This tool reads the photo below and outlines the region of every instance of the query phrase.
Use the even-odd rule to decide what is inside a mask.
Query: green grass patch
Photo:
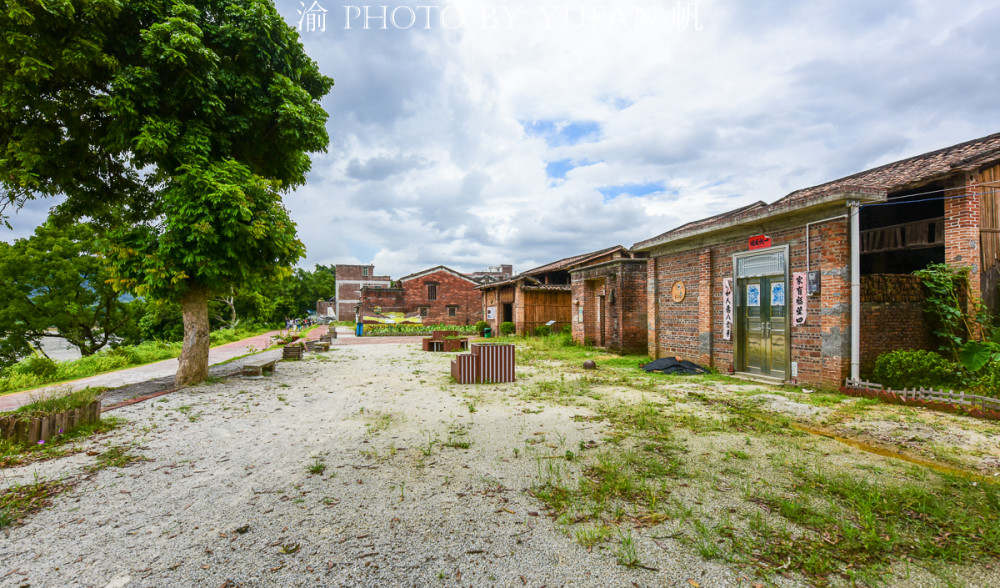
[[[793,487],[783,492],[763,492],[753,498],[804,532],[791,533],[787,527],[779,529],[764,524],[750,525],[754,540],[742,548],[756,561],[769,565],[786,565],[788,569],[799,569],[818,583],[826,583],[835,571],[850,579],[844,572],[845,567],[870,580],[899,560],[922,560],[930,569],[942,563],[966,564],[993,559],[1000,555],[1000,485],[941,475],[928,482],[900,482],[887,478],[874,479],[798,464],[790,467],[795,479]]]
[[[8,413],[0,413],[5,416],[10,415],[29,418],[46,416],[75,409],[84,407],[94,402],[104,389],[100,388],[88,388],[64,394],[52,394],[43,396]]]

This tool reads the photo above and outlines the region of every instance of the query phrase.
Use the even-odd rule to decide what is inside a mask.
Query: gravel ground
[[[572,528],[552,520],[530,493],[547,467],[567,467],[563,455],[583,443],[602,443],[608,424],[583,418],[594,414],[585,402],[568,406],[524,399],[523,390],[533,382],[560,377],[544,362],[518,369],[518,383],[466,387],[450,383],[448,367],[452,354],[423,353],[413,343],[340,346],[300,362],[282,362],[268,378],[231,377],[222,381],[181,390],[112,411],[127,422],[109,434],[84,442],[81,453],[0,471],[0,488],[45,479],[66,479],[76,484],[46,508],[0,534],[0,586],[704,586],[754,586],[753,572],[702,557],[673,538],[674,522],[630,530],[644,568],[624,568],[615,561],[619,537],[588,552],[572,536]],[[762,454],[774,448],[747,445],[742,435],[688,438],[690,467],[715,459],[726,446]],[[830,463],[857,464],[859,452],[815,436],[804,442],[788,440],[788,452],[802,446]],[[754,385],[741,387],[774,411],[821,418],[827,414]],[[87,474],[98,452],[124,445],[144,460]],[[939,580],[916,567],[887,581],[890,586],[939,585]],[[708,517],[740,506],[739,491],[723,488],[725,499],[699,507]],[[1000,585],[998,572],[979,568],[957,572],[975,585]],[[670,384],[678,397],[724,385],[682,381]],[[605,400],[638,401],[645,395],[624,389],[604,390]],[[701,504],[702,490],[679,488],[693,504]],[[697,403],[677,403],[673,411],[711,410]],[[771,581],[787,586],[803,585],[796,578],[773,575]],[[756,471],[746,478],[767,484]]]
[[[637,538],[646,565],[659,571],[622,568],[608,549],[589,553],[558,528],[525,491],[534,484],[545,452],[557,456],[580,441],[600,439],[602,425],[570,420],[585,409],[559,407],[525,414],[512,399],[519,384],[471,387],[477,397],[469,398],[445,376],[450,355],[421,353],[411,344],[337,348],[322,359],[281,363],[274,375],[262,379],[230,378],[223,382],[190,388],[116,410],[129,423],[85,447],[99,451],[110,445],[133,444],[145,461],[97,472],[0,539],[0,584],[14,586],[216,586],[415,585],[533,586],[688,585],[691,579],[706,586],[737,585],[740,578],[723,565],[706,562],[674,542]],[[3,486],[46,478],[79,476],[95,457],[81,454],[3,471]],[[541,432],[552,442],[526,445]],[[320,475],[306,469],[317,462],[326,466]],[[470,448],[455,447],[468,438]]]

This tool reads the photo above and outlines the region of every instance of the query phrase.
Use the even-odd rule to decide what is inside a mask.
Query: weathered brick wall
[[[614,262],[572,272],[573,300],[577,303],[573,307],[573,339],[579,343],[589,339],[611,351],[634,353],[647,352],[646,260],[621,259]],[[600,331],[598,308],[602,295],[603,299],[604,330]],[[578,320],[580,307],[584,309],[582,322]]]
[[[876,274],[862,277],[861,286],[862,313],[861,320],[861,374],[866,378],[871,375],[877,356],[887,352],[902,349],[920,349],[935,351],[938,347],[923,310],[925,293],[918,277],[911,275]]]
[[[389,276],[374,276],[374,265],[355,265],[337,264],[335,268],[336,277],[335,288],[335,299],[337,315],[339,320],[354,320],[355,308],[361,299],[361,289],[366,284],[375,284],[386,287],[390,286],[391,280]]]
[[[369,315],[375,314],[375,308],[380,308],[382,312],[408,312],[405,297],[405,291],[400,288],[362,288],[360,292],[360,303],[362,307],[362,315]]]
[[[420,307],[427,307],[428,313],[422,322],[430,324],[447,324],[458,325],[473,324],[483,318],[482,295],[476,288],[477,284],[469,280],[443,270],[439,270],[434,272],[401,282],[401,286],[405,291],[407,312],[414,312]],[[431,282],[437,284],[435,300],[428,299],[428,286]],[[449,316],[449,307],[455,307],[455,316]]]
[[[733,277],[732,255],[748,251],[747,239],[752,233],[748,232],[706,246],[673,253],[654,253],[647,267],[648,323],[648,349],[653,357],[675,356],[726,371],[734,364],[734,340],[723,340],[723,279]],[[790,361],[798,363],[798,382],[839,386],[849,369],[849,244],[846,218],[814,224],[811,228],[811,269],[821,271],[821,293],[807,299],[807,317],[804,325],[791,327]],[[805,220],[792,226],[760,227],[757,232],[770,235],[773,246],[789,245],[789,274],[806,270]],[[687,294],[682,302],[673,302],[670,290],[676,281],[683,281]]]

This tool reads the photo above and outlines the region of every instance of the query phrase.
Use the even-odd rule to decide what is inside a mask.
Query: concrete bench
[[[263,376],[264,373],[273,373],[277,361],[276,359],[258,358],[256,359],[250,360],[243,364],[242,371],[242,375],[248,375]]]
[[[311,340],[307,342],[308,350],[315,352],[328,352],[331,344],[329,341],[317,340]]]

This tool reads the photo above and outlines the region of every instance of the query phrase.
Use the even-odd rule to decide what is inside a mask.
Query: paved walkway
[[[89,387],[117,388],[166,377],[174,377],[179,364],[179,359],[174,358],[139,366],[133,367],[16,393],[0,396],[0,411],[12,410],[30,402],[34,397],[57,390],[63,392],[80,390]],[[209,365],[216,365],[237,357],[263,350],[273,344],[271,337],[280,331],[272,331],[265,334],[211,348],[209,354]],[[320,325],[308,333],[306,340],[317,339],[328,332],[328,325]]]

